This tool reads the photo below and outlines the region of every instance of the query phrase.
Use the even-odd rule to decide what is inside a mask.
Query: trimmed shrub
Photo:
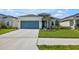
[[[0,29],[18,29],[16,27],[8,26],[3,23],[0,23]]]
[[[7,25],[7,29],[18,29],[16,27],[8,26]]]
[[[7,27],[4,23],[0,23],[0,28],[3,29],[7,28]]]
[[[79,30],[79,27],[74,28],[77,29]]]
[[[71,29],[71,27],[59,27],[59,29]]]
[[[59,21],[57,19],[55,22],[55,26],[58,27],[60,26]]]

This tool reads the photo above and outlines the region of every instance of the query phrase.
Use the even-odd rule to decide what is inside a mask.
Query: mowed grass
[[[39,37],[42,38],[79,38],[79,30],[66,30],[68,29],[64,30],[65,29],[61,30],[57,30],[53,31],[54,30],[50,31],[44,31],[40,30],[39,33]]]
[[[37,45],[40,51],[41,50],[79,50],[79,45]]]
[[[0,35],[6,33],[16,30],[14,29],[0,29]]]

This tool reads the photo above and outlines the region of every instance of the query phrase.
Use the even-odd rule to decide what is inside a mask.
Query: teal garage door
[[[39,21],[21,21],[21,29],[39,29]]]

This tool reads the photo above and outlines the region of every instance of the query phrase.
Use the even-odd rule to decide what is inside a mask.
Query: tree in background
[[[55,23],[55,28],[58,29],[59,29],[60,25],[58,20],[56,20]]]
[[[37,15],[39,16],[43,16],[43,20],[50,20],[51,19],[50,14],[46,13],[41,13]]]
[[[58,28],[60,25],[59,26],[59,21],[57,20],[56,19],[55,24]]]

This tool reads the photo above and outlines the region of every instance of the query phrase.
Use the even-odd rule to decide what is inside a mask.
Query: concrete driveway
[[[39,30],[37,29],[21,29],[8,33],[1,35],[0,36],[0,49],[3,50],[37,50],[38,49],[36,45],[36,43],[38,36]]]

